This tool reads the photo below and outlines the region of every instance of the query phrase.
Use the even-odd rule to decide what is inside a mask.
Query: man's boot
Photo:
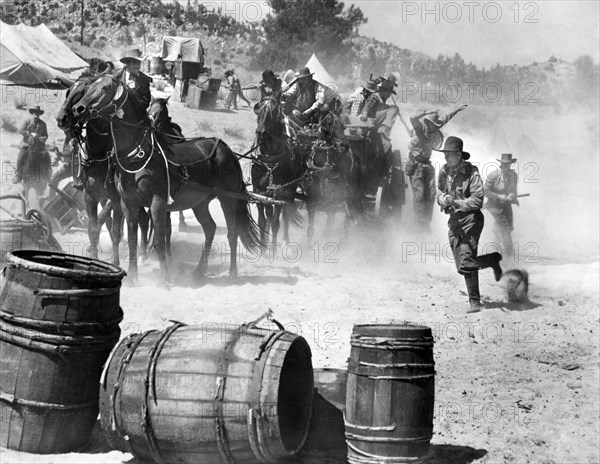
[[[464,275],[465,280],[467,288],[467,292],[469,296],[469,302],[470,306],[466,313],[475,313],[480,311],[483,307],[480,300],[479,284],[478,271],[474,271]]]
[[[493,269],[494,273],[495,280],[498,281],[501,279],[503,273],[499,263],[502,259],[502,255],[496,252],[489,254],[476,257],[480,269],[483,269],[491,267]]]

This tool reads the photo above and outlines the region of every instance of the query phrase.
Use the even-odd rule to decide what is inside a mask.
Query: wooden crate
[[[197,87],[190,87],[188,91],[188,95],[185,103],[188,107],[196,109],[207,108],[214,108],[218,97],[218,92],[214,92],[209,90],[204,90]]]
[[[64,233],[71,228],[74,224],[78,222],[80,211],[85,211],[85,206],[84,195],[82,191],[78,190],[73,187],[73,182],[71,181],[62,189],[55,189],[57,195],[43,208],[43,212],[52,218],[58,227],[60,232]]]

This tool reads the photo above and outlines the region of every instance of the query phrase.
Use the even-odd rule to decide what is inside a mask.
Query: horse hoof
[[[204,278],[206,271],[205,269],[197,268],[193,271],[193,278],[196,280],[200,280]]]

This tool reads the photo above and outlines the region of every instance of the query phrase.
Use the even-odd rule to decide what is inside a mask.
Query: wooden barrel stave
[[[248,424],[249,406],[257,403],[251,396],[250,380],[260,376],[259,388],[266,382],[279,379],[276,366],[285,359],[284,351],[292,345],[296,336],[285,334],[280,337],[283,348],[278,351],[276,345],[263,356],[264,370],[262,377],[257,374],[257,343],[267,338],[268,331],[220,332],[218,336],[199,336],[198,327],[181,327],[165,343],[156,362],[153,383],[156,393],[156,403],[152,394],[148,399],[148,412],[156,445],[153,453],[142,425],[145,421],[140,404],[145,396],[145,381],[148,377],[148,360],[160,334],[151,334],[139,344],[123,371],[123,379],[115,396],[118,419],[110,416],[110,392],[116,380],[117,360],[127,356],[125,346],[119,346],[107,368],[107,387],[101,395],[102,422],[111,443],[119,449],[130,450],[137,456],[156,460],[155,454],[168,457],[168,462],[192,462],[221,463],[223,451],[237,462],[258,462],[250,442]],[[277,397],[265,387],[260,393],[261,406],[271,422],[270,427],[261,421],[261,430],[273,431],[273,437],[264,439],[261,448],[266,453],[278,453],[282,447],[274,444],[278,440],[279,430],[274,429],[273,415],[277,415]],[[222,431],[223,442],[220,451],[218,435],[219,425]],[[119,423],[118,431],[112,430],[111,420]],[[130,437],[126,444],[122,437],[125,433]]]

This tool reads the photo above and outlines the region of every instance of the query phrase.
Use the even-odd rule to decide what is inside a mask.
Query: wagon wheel
[[[41,237],[44,241],[48,241],[49,238],[52,237],[52,226],[49,220],[38,210],[33,209],[28,211],[26,215],[26,219],[35,221],[40,227],[41,233]]]

